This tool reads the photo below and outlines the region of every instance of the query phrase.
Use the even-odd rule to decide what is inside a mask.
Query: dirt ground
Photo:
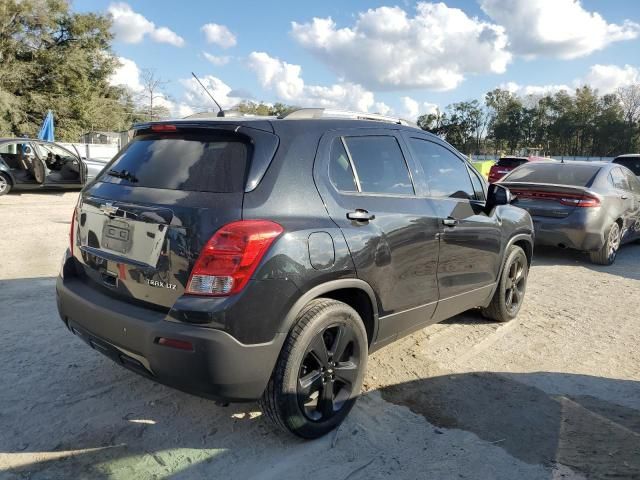
[[[0,479],[43,478],[172,478],[271,479],[300,478],[369,479],[373,478],[512,479],[640,478],[640,245],[624,246],[614,267],[593,267],[583,255],[562,251],[537,249],[523,309],[516,321],[502,325],[488,323],[473,311],[423,330],[374,354],[369,360],[366,389],[347,421],[338,431],[316,441],[300,441],[275,430],[262,418],[256,405],[232,405],[226,408],[154,383],[120,367],[95,352],[64,329],[55,309],[54,281],[67,239],[70,214],[78,192],[64,193],[10,194],[0,200]]]

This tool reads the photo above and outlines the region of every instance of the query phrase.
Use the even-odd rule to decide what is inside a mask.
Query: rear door
[[[434,207],[440,230],[440,242],[438,268],[438,284],[440,299],[437,318],[444,318],[476,305],[489,293],[499,274],[502,232],[496,210],[489,216],[484,211],[485,203],[483,181],[478,177],[474,177],[475,183],[470,175],[476,175],[467,162],[443,144],[419,135],[408,135],[408,141],[413,155],[417,160],[424,176],[426,185],[425,193]]]
[[[123,300],[144,302],[162,308],[169,308],[184,293],[191,269],[205,243],[224,224],[241,219],[242,203],[246,171],[252,149],[249,139],[239,134],[223,132],[202,128],[161,132],[143,131],[116,156],[94,183],[83,193],[78,210],[75,255],[82,265],[85,276],[97,288],[106,289]]]
[[[438,224],[429,204],[417,196],[412,179],[413,168],[401,137],[394,130],[380,129],[349,129],[325,134],[321,140],[314,169],[316,184],[332,219],[342,230],[354,261],[358,277],[370,284],[378,295],[381,320],[378,335],[380,341],[428,322],[433,314],[438,297],[436,273],[438,252]]]

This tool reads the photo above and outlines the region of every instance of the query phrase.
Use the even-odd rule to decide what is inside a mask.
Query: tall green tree
[[[110,30],[111,21],[108,16],[92,13],[73,13],[67,0],[1,0],[0,5],[0,134],[35,135],[47,111],[52,109],[56,118],[56,136],[63,140],[75,141],[85,131],[90,129],[115,130],[127,128],[127,112],[123,102],[124,94],[122,89],[110,85],[108,81],[117,64],[110,48],[112,37]]]

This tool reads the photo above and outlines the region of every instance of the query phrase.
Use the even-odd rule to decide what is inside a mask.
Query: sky
[[[500,87],[522,95],[547,93],[589,84],[601,93],[611,93],[621,86],[640,82],[640,0],[447,0],[440,2],[337,0],[310,1],[152,0],[121,1],[73,0],[74,11],[107,13],[113,17],[113,51],[121,63],[110,82],[141,92],[141,71],[151,70],[166,83],[161,101],[175,117],[216,108],[191,77],[193,70],[226,109],[243,100],[376,112],[412,119],[458,101],[482,99],[487,91]]]

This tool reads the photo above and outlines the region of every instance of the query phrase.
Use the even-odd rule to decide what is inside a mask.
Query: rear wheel
[[[523,250],[518,245],[512,245],[509,250],[496,290],[489,306],[482,309],[482,314],[486,317],[499,322],[506,322],[511,320],[516,317],[522,305],[525,295],[528,272],[529,268],[527,258]]]
[[[9,193],[12,187],[11,181],[8,176],[2,173],[0,173],[0,196]]]
[[[615,221],[607,233],[605,242],[601,249],[597,251],[589,253],[591,261],[596,264],[605,265],[610,265],[614,263],[621,241],[621,232],[620,225]]]
[[[346,304],[332,299],[316,299],[309,303],[301,312],[293,329],[287,339],[268,385],[259,403],[265,415],[279,427],[303,438],[317,438],[329,432],[342,422],[353,406],[360,392],[366,366],[368,352],[366,331],[358,313]]]

